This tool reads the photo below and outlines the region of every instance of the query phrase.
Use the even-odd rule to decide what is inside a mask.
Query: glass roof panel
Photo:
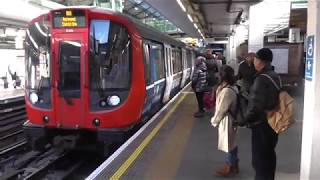
[[[141,8],[143,8],[147,9],[151,7],[148,5],[149,4],[143,3],[139,5],[143,7]]]
[[[177,32],[181,33],[181,29],[179,32],[179,30],[173,23],[168,20],[159,12],[146,2],[139,0],[126,0],[124,4],[124,10],[123,12],[135,18],[139,19],[144,23],[153,27],[163,32],[172,33],[177,33]]]

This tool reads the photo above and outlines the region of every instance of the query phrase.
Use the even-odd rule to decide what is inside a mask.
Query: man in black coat
[[[253,82],[255,74],[256,74],[256,70],[255,70],[253,62],[254,62],[255,53],[251,53],[253,52],[249,53],[248,54],[246,58],[246,59],[240,62],[237,76],[238,82],[239,87],[240,85],[241,91],[241,92],[245,92],[248,93],[251,86]]]
[[[256,54],[254,61],[254,66],[257,72],[253,84],[250,89],[249,102],[247,110],[245,117],[245,122],[239,124],[246,125],[251,128],[252,132],[252,164],[255,171],[255,180],[274,180],[275,173],[276,167],[276,157],[275,148],[278,140],[278,136],[276,132],[269,126],[267,119],[266,112],[275,108],[279,102],[278,100],[279,92],[269,78],[261,74],[266,74],[270,76],[280,87],[280,78],[272,69],[271,63],[273,58],[273,55],[271,50],[267,48],[261,48]]]
[[[205,61],[207,68],[207,80],[208,86],[211,90],[214,86],[216,86],[218,82],[218,78],[216,77],[216,73],[219,71],[217,63],[213,56],[213,55],[210,50],[208,50],[206,56],[206,61]]]

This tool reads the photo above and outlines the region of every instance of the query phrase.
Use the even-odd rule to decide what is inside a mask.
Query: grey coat
[[[197,65],[196,66],[192,79],[192,87],[195,92],[202,92],[206,90],[207,86],[207,68],[205,63],[203,62],[202,62]]]

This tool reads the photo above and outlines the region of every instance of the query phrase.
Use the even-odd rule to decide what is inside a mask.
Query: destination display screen
[[[86,27],[86,25],[85,12],[81,10],[64,10],[60,11],[55,11],[53,14],[53,24],[54,28],[81,28]]]

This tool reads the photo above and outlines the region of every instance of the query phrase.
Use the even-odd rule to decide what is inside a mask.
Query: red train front
[[[54,11],[39,17],[31,22],[27,31],[25,46],[26,52],[26,100],[28,120],[24,125],[25,131],[34,145],[40,145],[40,141],[50,139],[57,143],[65,137],[73,137],[68,141],[74,141],[81,137],[89,137],[92,132],[97,132],[92,135],[100,141],[106,142],[110,138],[114,138],[108,134],[116,135],[118,131],[124,131],[130,126],[138,122],[143,108],[145,97],[144,64],[141,50],[142,42],[136,30],[126,18],[97,10],[89,9],[64,9]]]
[[[96,8],[69,8],[67,9],[54,10],[33,20],[28,27],[25,45],[26,55],[26,101],[28,117],[28,121],[24,124],[24,128],[33,148],[41,148],[47,142],[60,146],[79,147],[92,143],[99,149],[107,150],[109,145],[113,143],[123,142],[130,134],[129,132],[154,114],[189,82],[193,69],[194,51],[174,39],[123,15]]]

